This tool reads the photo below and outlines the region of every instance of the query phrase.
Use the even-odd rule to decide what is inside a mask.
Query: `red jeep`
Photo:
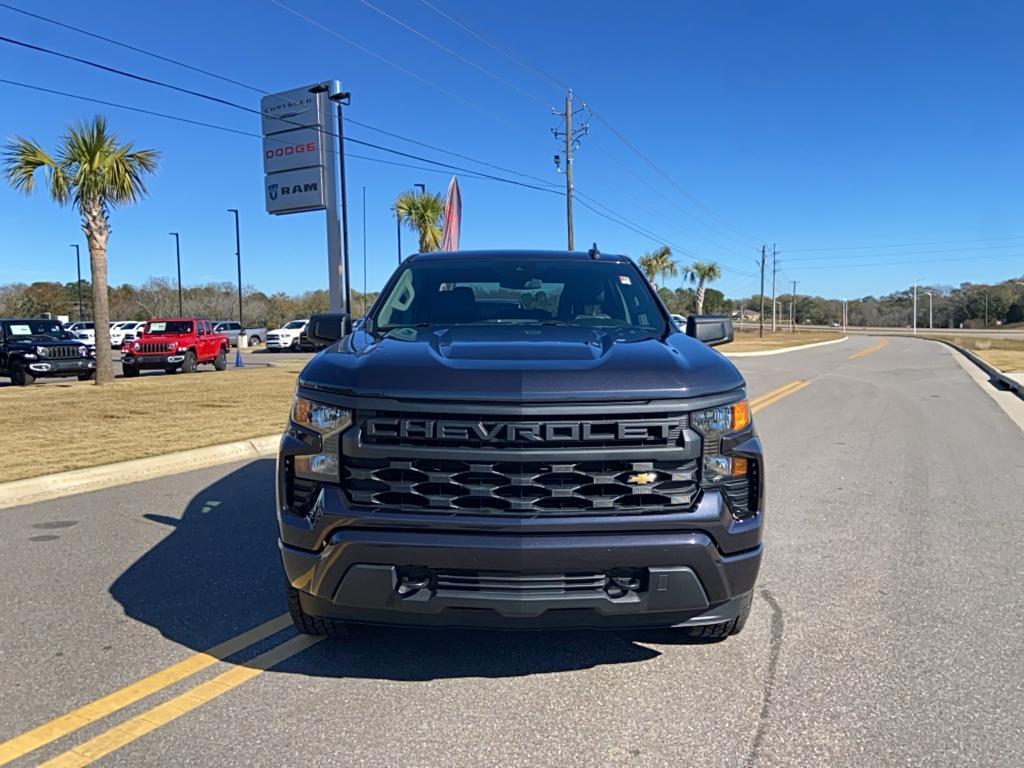
[[[142,369],[162,369],[169,373],[183,372],[194,373],[198,364],[212,364],[216,370],[221,371],[227,367],[228,337],[213,332],[212,324],[209,320],[194,318],[159,318],[148,320],[139,338],[122,346],[122,364],[124,377],[136,377]]]

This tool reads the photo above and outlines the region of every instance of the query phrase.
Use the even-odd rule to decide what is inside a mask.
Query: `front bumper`
[[[170,354],[144,355],[130,354],[122,354],[122,365],[134,367],[141,370],[154,369],[164,369],[168,367],[179,366],[184,361],[185,357],[184,353],[176,353]]]
[[[267,338],[265,345],[268,349],[289,349],[295,343],[296,339],[290,338]]]
[[[96,363],[94,358],[79,358],[50,360],[45,358],[40,358],[35,361],[26,364],[30,372],[34,377],[45,377],[50,376],[59,377],[85,374],[95,370]]]

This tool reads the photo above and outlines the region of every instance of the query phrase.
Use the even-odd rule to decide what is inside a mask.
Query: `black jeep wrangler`
[[[94,354],[87,346],[64,329],[58,320],[37,318],[16,319],[0,318],[0,376],[8,376],[13,384],[23,386],[34,383],[36,378],[77,376],[82,382],[94,377],[96,364]]]
[[[289,608],[300,631],[333,635],[350,622],[513,629],[568,627],[676,627],[702,638],[721,639],[740,631],[746,621],[763,550],[764,479],[762,450],[739,371],[708,345],[732,340],[731,322],[722,316],[690,317],[685,333],[677,327],[640,270],[628,258],[591,252],[471,252],[420,254],[403,261],[357,330],[343,314],[315,316],[307,327],[310,338],[333,343],[314,357],[302,372],[278,459],[277,510]]]

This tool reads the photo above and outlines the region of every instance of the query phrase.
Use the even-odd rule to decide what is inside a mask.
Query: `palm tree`
[[[670,246],[664,245],[641,257],[639,261],[639,265],[651,283],[657,288],[657,279],[662,276],[674,277],[678,274],[677,266],[672,257],[672,252]]]
[[[90,253],[94,315],[95,340],[97,355],[95,380],[98,385],[113,382],[112,358],[110,351],[106,248],[110,232],[109,213],[112,208],[138,202],[146,193],[143,177],[156,170],[158,153],[153,150],[134,150],[132,143],[120,144],[116,136],[109,131],[105,117],[96,116],[92,121],[69,127],[61,140],[55,156],[51,156],[37,142],[17,136],[5,147],[3,163],[6,180],[14,189],[29,195],[35,190],[36,172],[43,168],[46,173],[50,197],[60,206],[72,204],[80,214]]]
[[[399,195],[394,202],[393,211],[400,224],[402,224],[418,233],[420,252],[429,252],[439,250],[443,238],[442,223],[445,205],[444,199],[440,195],[426,192],[418,192],[410,190]]]
[[[706,284],[721,278],[721,268],[714,262],[694,262],[684,269],[683,278],[696,285],[695,308],[695,314],[702,314]]]

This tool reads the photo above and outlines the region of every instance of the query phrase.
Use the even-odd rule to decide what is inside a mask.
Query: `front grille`
[[[409,511],[522,516],[612,515],[688,511],[698,495],[698,460],[534,462],[525,461],[475,462],[434,459],[375,459],[344,457],[342,479],[345,493],[352,504]]]
[[[78,346],[64,345],[58,346],[46,347],[46,358],[56,360],[77,358],[78,359],[84,357],[81,351],[82,347]]]
[[[143,354],[160,354],[171,351],[174,346],[172,342],[142,342],[138,351]]]
[[[601,593],[608,583],[608,576],[600,573],[572,573],[538,574],[509,573],[494,571],[479,571],[454,570],[435,572],[431,587],[441,592],[479,593],[483,592],[511,595],[541,595]]]

